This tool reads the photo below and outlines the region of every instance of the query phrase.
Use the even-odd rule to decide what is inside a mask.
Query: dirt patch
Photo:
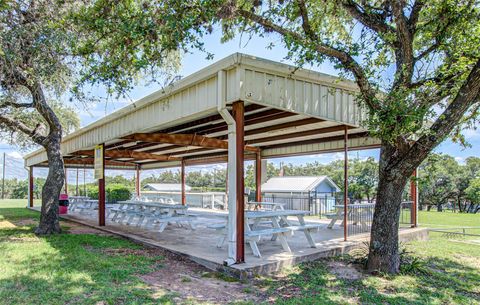
[[[350,264],[346,264],[345,262],[337,261],[330,261],[327,265],[331,273],[333,273],[337,278],[349,280],[357,280],[363,278],[363,274],[357,270],[354,266]]]
[[[165,252],[158,249],[145,249],[147,248],[137,249],[120,248],[118,249],[107,248],[102,250],[103,253],[110,256],[111,256],[134,255],[148,257],[154,257],[163,256]]]
[[[237,301],[251,301],[256,302],[265,300],[265,293],[253,285],[227,279],[219,278],[215,272],[212,272],[197,264],[178,256],[168,253],[162,251],[165,258],[162,262],[162,269],[139,277],[151,287],[155,295],[162,295],[166,290],[178,296],[175,301],[185,301],[193,299],[197,302],[204,302],[210,304],[226,304]]]
[[[22,219],[14,223],[18,226],[23,226],[38,225],[38,220],[32,219]]]
[[[62,225],[67,226],[68,228],[67,232],[70,234],[92,234],[104,236],[113,236],[112,234],[93,228],[79,224],[73,222],[63,221],[62,220]]]

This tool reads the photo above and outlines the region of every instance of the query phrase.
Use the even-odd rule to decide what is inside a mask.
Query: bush
[[[122,201],[130,199],[132,194],[128,187],[125,186],[121,184],[113,184],[106,187],[106,191],[107,201],[109,202],[113,202]]]
[[[112,203],[119,201],[127,200],[131,198],[132,193],[128,187],[122,184],[111,184],[106,186],[106,201]],[[98,186],[94,185],[89,185],[87,188],[87,193],[90,198],[94,199],[98,199]]]

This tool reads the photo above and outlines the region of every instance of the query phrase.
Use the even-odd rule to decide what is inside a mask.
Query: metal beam
[[[182,205],[186,205],[186,195],[185,182],[186,184],[185,177],[185,161],[182,160],[181,165],[181,203]]]
[[[218,149],[228,149],[228,142],[226,141],[200,135],[192,134],[177,134],[155,133],[137,133],[127,136],[123,137],[123,139],[129,139],[127,140],[137,141],[168,144],[180,145],[187,146],[196,146],[205,148]],[[247,151],[251,151],[255,152],[258,151],[258,148],[251,146],[246,146],[243,148]]]
[[[102,170],[103,172],[102,177],[103,178],[98,180],[98,188],[99,192],[98,199],[98,216],[99,226],[105,226],[105,201],[106,197],[105,190],[105,161],[106,163],[105,156],[105,149],[103,145],[102,144],[103,156],[102,160],[103,162]]]
[[[344,194],[343,198],[344,202],[344,217],[343,221],[344,231],[344,240],[347,241],[348,233],[348,226],[347,221],[348,217],[348,130],[347,126],[344,126]]]
[[[139,197],[140,195],[140,165],[137,165],[136,168],[135,186],[135,188],[136,196]]]
[[[235,102],[233,105],[233,114],[236,124],[236,263],[245,263],[245,251],[244,246],[245,242],[244,235],[244,208],[245,204],[244,200],[244,153],[243,149],[244,145],[244,106],[243,102]]]
[[[345,138],[344,135],[338,135],[340,136],[336,136],[321,138],[308,140],[292,142],[277,144],[262,146],[262,149],[271,149],[276,148],[289,147],[299,145],[304,145],[320,143],[336,141],[342,140]],[[347,136],[351,139],[357,138],[368,137],[370,133],[366,132],[362,132],[353,134]]]
[[[117,159],[120,158],[131,158],[137,160],[145,160],[168,161],[179,161],[182,159],[174,157],[164,155],[160,155],[144,152],[140,152],[129,150],[109,150],[105,152],[105,157]],[[94,156],[94,150],[84,150],[73,153],[72,155]]]
[[[282,140],[295,138],[315,135],[319,135],[327,133],[342,131],[345,129],[344,125],[338,125],[340,126],[335,126],[316,129],[297,132],[291,133],[287,133],[279,135],[255,139],[251,140],[247,140],[246,143],[248,145],[261,143],[265,143]],[[346,127],[349,128],[355,128],[353,127]]]
[[[94,158],[89,158],[69,159],[65,159],[64,157],[64,164],[67,165],[93,165],[94,163]],[[105,165],[112,166],[124,166],[128,167],[135,166],[138,164],[131,162],[118,161],[110,160],[105,160]]]
[[[412,204],[411,207],[411,227],[417,227],[417,197],[418,199],[417,192],[417,170],[414,170],[410,183],[410,191]]]
[[[256,155],[255,170],[255,174],[256,194],[256,200],[257,202],[261,202],[262,201],[261,190],[261,178],[262,168],[261,155],[259,151]]]
[[[30,166],[29,171],[29,207],[33,207],[34,189],[34,181],[33,170],[33,166]]]

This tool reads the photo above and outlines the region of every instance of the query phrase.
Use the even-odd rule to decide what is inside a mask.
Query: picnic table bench
[[[273,241],[278,238],[284,250],[288,252],[292,252],[288,244],[287,237],[292,235],[296,231],[300,231],[304,232],[306,238],[311,248],[316,248],[316,245],[311,234],[312,231],[318,230],[321,226],[320,224],[306,224],[303,216],[310,214],[310,211],[290,210],[274,210],[270,211],[245,211],[245,240],[251,248],[254,256],[261,257],[261,254],[257,244],[263,236],[272,236],[271,240]],[[217,247],[221,247],[226,239],[226,223],[209,225],[208,228],[219,230],[222,234],[217,243]],[[300,225],[294,225],[287,218],[290,216],[296,216]],[[271,227],[264,228],[263,225],[262,220],[268,220],[271,225]],[[223,216],[228,217],[228,215]]]
[[[126,224],[128,225],[132,224],[137,216],[138,219],[135,225],[141,227],[146,220],[145,226],[152,226],[154,227],[158,225],[158,232],[163,232],[169,223],[175,223],[181,227],[183,223],[187,223],[190,229],[194,230],[195,228],[192,221],[196,216],[187,214],[188,207],[180,204],[169,204],[153,202],[133,201],[121,201],[119,207],[110,209],[112,214],[112,221],[121,223],[126,219]]]
[[[75,202],[73,206],[72,211],[79,210],[79,214],[80,212],[81,214],[87,211],[91,211],[98,207],[98,200],[92,199],[86,199],[84,200],[80,200],[77,202]]]
[[[263,208],[268,207],[269,210],[284,210],[284,203],[272,202],[263,202],[251,201],[247,203],[247,206],[248,210],[258,210],[259,208]]]
[[[366,220],[371,219],[373,215],[373,211],[375,204],[371,203],[365,204],[347,204],[347,219],[353,221],[353,224],[359,224],[363,227],[367,226]],[[336,221],[341,221],[341,225],[343,224],[344,216],[344,205],[333,205],[336,209],[335,213],[324,215],[331,220],[327,228],[332,229]]]

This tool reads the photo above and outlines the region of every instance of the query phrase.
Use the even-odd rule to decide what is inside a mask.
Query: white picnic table
[[[312,212],[297,210],[273,210],[269,211],[245,211],[245,240],[250,246],[255,257],[262,257],[256,242],[259,242],[262,236],[272,236],[271,240],[274,241],[278,238],[284,250],[288,252],[292,252],[288,244],[287,237],[291,235],[296,231],[303,231],[311,248],[316,248],[316,245],[311,234],[311,231],[318,230],[321,225],[317,224],[305,224],[304,216],[309,214]],[[209,226],[209,227],[224,231],[217,244],[217,247],[221,247],[226,239],[226,225]],[[294,225],[287,218],[291,216],[297,217],[299,225]],[[228,215],[223,215],[223,217],[228,217]]]
[[[86,196],[70,196],[69,199],[69,209],[70,211],[74,211],[77,206],[82,203],[86,200],[89,200],[90,198]]]
[[[119,208],[113,208],[109,210],[109,215],[112,214],[111,220],[115,222],[121,223],[126,219],[126,224],[129,225],[137,218],[136,226],[142,226],[146,220],[145,226],[153,225],[154,226],[158,225],[158,232],[163,232],[167,225],[174,222],[181,226],[182,223],[187,223],[191,230],[195,229],[192,220],[195,217],[187,213],[188,206],[179,204],[168,204],[160,202],[130,200],[128,201],[119,201]]]
[[[258,210],[259,208],[268,207],[269,210],[284,210],[284,203],[272,202],[263,202],[251,201],[247,203],[248,210]]]
[[[83,200],[75,202],[71,211],[78,210],[80,210],[80,213],[82,213],[86,211],[92,211],[96,208],[98,207],[98,200],[94,199],[87,199]]]
[[[373,203],[369,203],[365,204],[348,204],[347,209],[348,213],[347,215],[347,219],[353,221],[353,224],[358,224],[359,222],[362,227],[367,227],[366,219],[371,219],[373,214],[373,210],[376,204]],[[344,216],[344,206],[345,205],[341,204],[334,205],[337,213],[327,215],[331,220],[327,228],[332,229],[336,221],[341,221],[341,224],[343,224]]]

